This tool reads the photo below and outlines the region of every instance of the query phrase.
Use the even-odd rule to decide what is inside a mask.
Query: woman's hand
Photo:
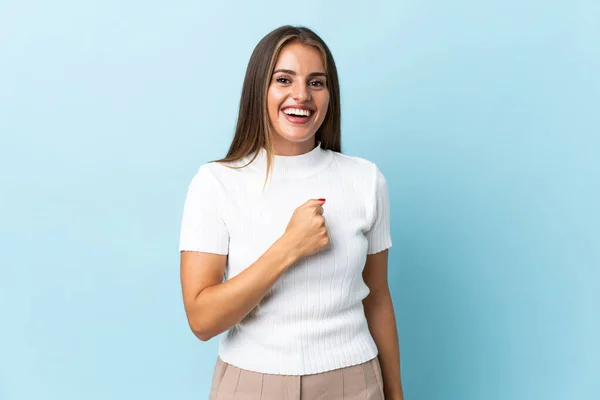
[[[311,199],[295,209],[283,235],[282,238],[294,254],[296,259],[304,257],[315,253],[327,246],[330,240],[323,215],[323,206],[325,199]]]

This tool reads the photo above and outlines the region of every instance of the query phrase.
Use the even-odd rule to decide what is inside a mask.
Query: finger
[[[325,203],[325,199],[310,199],[304,204],[306,204],[310,206],[320,206]]]
[[[319,206],[316,208],[317,214],[322,215],[323,215],[324,211],[324,208],[321,206]]]

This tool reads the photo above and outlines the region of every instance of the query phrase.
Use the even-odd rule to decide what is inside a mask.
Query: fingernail
[[[327,200],[324,198],[320,198],[317,200],[322,201],[323,201],[323,202]]]

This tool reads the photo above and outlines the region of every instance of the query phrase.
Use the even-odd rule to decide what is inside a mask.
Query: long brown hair
[[[329,93],[329,103],[325,118],[315,135],[315,141],[321,141],[321,149],[328,149],[341,153],[341,128],[340,91],[337,71],[333,57],[325,42],[313,31],[305,27],[296,27],[289,25],[284,25],[272,31],[262,38],[253,51],[248,64],[243,84],[235,135],[225,158],[214,161],[224,163],[237,161],[256,151],[256,155],[248,164],[239,167],[229,166],[233,168],[242,168],[254,161],[260,148],[265,147],[267,154],[267,170],[265,184],[270,174],[273,157],[273,150],[271,136],[273,129],[269,119],[267,105],[267,92],[278,56],[283,46],[292,42],[298,42],[316,47],[322,54],[326,76],[326,83]]]

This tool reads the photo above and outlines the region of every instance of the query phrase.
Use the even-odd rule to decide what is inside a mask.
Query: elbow
[[[194,335],[200,340],[204,342],[208,341],[222,332],[222,326],[219,320],[219,316],[213,313],[210,307],[197,304],[191,304],[186,307],[186,314],[189,326]]]
[[[203,333],[195,331],[192,331],[197,338],[203,342],[206,342],[210,340],[213,336]]]
[[[206,324],[202,323],[199,321],[192,319],[188,320],[190,328],[193,334],[201,341],[206,342],[213,338],[216,335],[212,333],[210,329],[207,329]]]
[[[215,336],[204,330],[194,329],[196,328],[191,327],[192,333],[200,340],[204,342],[206,342],[213,338]]]

